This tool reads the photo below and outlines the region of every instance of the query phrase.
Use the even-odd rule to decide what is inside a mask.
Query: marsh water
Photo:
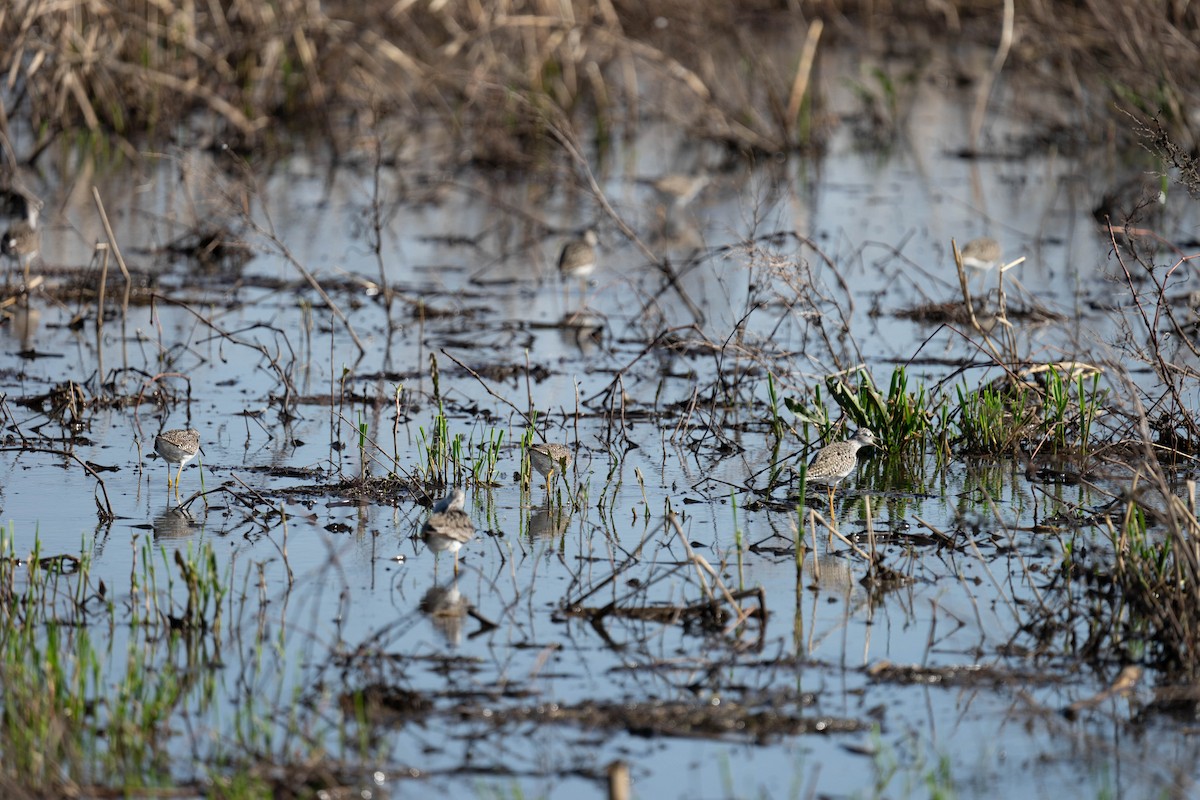
[[[378,796],[602,797],[609,763],[628,763],[636,797],[1186,796],[1196,777],[1196,741],[1174,725],[1131,727],[1136,699],[1115,696],[1069,719],[1061,710],[1108,687],[1120,671],[1080,669],[1070,653],[1046,652],[1026,626],[1029,608],[1043,603],[1067,542],[1034,528],[1049,515],[1106,501],[1084,485],[1030,482],[1019,459],[892,459],[871,450],[836,497],[837,538],[811,528],[787,466],[810,458],[816,434],[780,405],[785,434],[774,431],[769,388],[807,405],[827,375],[860,367],[883,387],[901,365],[912,383],[975,388],[996,377],[971,334],[903,313],[960,297],[949,243],[990,234],[1019,265],[1004,275],[1011,303],[1036,302],[1061,317],[1014,325],[1020,351],[1041,362],[1107,351],[1120,337],[1110,240],[1090,212],[1118,172],[1158,187],[1144,164],[1119,165],[1107,150],[1040,151],[986,159],[959,158],[972,95],[928,81],[892,149],[865,148],[847,123],[821,157],[731,162],[721,148],[650,123],[594,161],[593,173],[617,216],[678,271],[672,284],[575,178],[556,184],[465,167],[445,171],[434,140],[399,152],[376,172],[369,158],[333,169],[320,153],[287,158],[242,196],[240,162],[220,149],[180,149],[111,175],[64,176],[48,190],[42,258],[49,283],[97,274],[93,243],[105,239],[89,187],[96,184],[126,259],[153,288],[153,298],[79,327],[69,291],[11,306],[0,363],[10,444],[0,456],[0,510],[16,553],[88,553],[115,603],[128,603],[148,546],[164,593],[173,553],[211,545],[232,586],[221,627],[199,655],[149,646],[133,624],[105,629],[99,697],[129,669],[128,652],[187,663],[183,719],[166,748],[176,778],[204,777],[225,750],[244,747],[279,765],[323,752],[345,784]],[[439,408],[469,470],[492,444],[496,463],[482,475],[454,474],[479,534],[454,559],[428,551],[417,534],[439,487],[425,471]],[[164,248],[207,219],[227,222],[247,246],[243,263],[204,269]],[[138,401],[91,409],[77,426],[24,402],[73,380],[96,395],[98,369],[110,391]],[[198,428],[204,452],[182,472],[183,511],[166,485],[167,465],[151,453],[159,430]],[[534,439],[568,443],[575,465],[553,485],[524,480],[521,441],[533,419]],[[616,611],[691,607],[720,583],[761,613],[739,623]],[[599,264],[588,286],[559,280],[554,263],[563,240],[591,225],[600,233]],[[1158,231],[1183,243],[1196,231],[1195,205],[1173,195],[1164,202]],[[708,177],[688,204],[658,195],[647,183],[668,174]],[[864,585],[867,535],[906,580]],[[1022,125],[995,115],[984,131],[993,152],[1015,151]],[[35,431],[100,470],[16,444]],[[97,524],[98,474],[117,518]],[[1070,545],[1104,551],[1104,538],[1085,528]],[[124,283],[110,264],[109,294],[118,304]],[[299,263],[324,287],[328,303],[295,268]],[[368,689],[378,701],[365,708],[349,698]],[[808,506],[825,513],[826,495],[809,493]],[[797,525],[807,546],[797,567]]]

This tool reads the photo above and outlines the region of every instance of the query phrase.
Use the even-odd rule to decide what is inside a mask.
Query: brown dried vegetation
[[[773,151],[820,146],[833,120],[821,112],[820,50],[827,41],[866,47],[882,33],[892,48],[917,47],[937,35],[993,47],[1000,32],[1003,3],[970,1],[940,4],[803,2],[788,8],[772,2],[690,4],[673,0],[627,4],[603,0],[466,3],[251,2],[160,4],[135,0],[93,0],[59,3],[18,0],[0,9],[0,72],[5,78],[0,133],[16,123],[37,141],[31,157],[59,138],[87,135],[122,146],[143,136],[161,140],[191,120],[200,124],[214,141],[259,145],[281,127],[302,136],[316,131],[335,149],[352,148],[360,132],[395,114],[411,120],[438,120],[462,138],[472,158],[485,163],[530,164],[547,130],[581,107],[596,113],[590,137],[602,143],[642,116],[659,114],[740,150]],[[1084,4],[1034,0],[1016,8],[1008,67],[1030,71],[1075,100],[1098,123],[1080,131],[1077,120],[1054,118],[1055,109],[1027,109],[1067,138],[1108,136],[1112,101],[1143,119],[1158,115],[1184,149],[1194,149],[1195,74],[1200,52],[1193,35],[1200,12],[1186,4],[1154,3],[1156,14],[1115,0]],[[745,69],[731,71],[718,65],[741,62]]]

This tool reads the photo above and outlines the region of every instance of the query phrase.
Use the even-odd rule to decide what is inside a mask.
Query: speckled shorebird
[[[450,551],[454,556],[454,572],[458,573],[458,552],[464,544],[470,541],[475,535],[475,528],[468,514],[464,511],[465,495],[462,489],[455,487],[446,497],[434,504],[433,513],[425,523],[420,534],[427,547],[435,553]]]
[[[594,270],[597,262],[596,251],[598,240],[595,230],[589,229],[580,238],[571,240],[565,243],[560,253],[558,268],[562,279],[578,278],[580,284],[581,298],[585,290],[587,278]]]
[[[1000,244],[994,239],[990,237],[981,237],[968,241],[960,250],[963,266],[982,272],[990,270],[997,265],[1001,256]]]
[[[570,450],[566,445],[555,443],[532,444],[529,448],[530,462],[537,471],[546,478],[547,493],[549,493],[551,480],[556,472],[563,473],[572,464],[572,455]]]
[[[178,465],[178,471],[173,483],[168,472],[168,489],[174,484],[177,494],[182,468],[199,453],[200,442],[198,430],[193,429],[175,429],[165,431],[157,435],[155,439],[155,449],[160,456],[169,463]]]
[[[28,284],[29,272],[29,265],[39,252],[40,246],[40,237],[36,225],[36,215],[30,219],[21,220],[10,227],[4,234],[0,246],[4,254],[16,259],[23,272],[26,284]]]
[[[805,481],[810,485],[822,485],[828,487],[831,519],[833,518],[833,491],[841,481],[852,473],[856,465],[858,451],[865,446],[877,446],[879,443],[870,429],[864,427],[859,429],[852,438],[831,444],[819,450],[808,466]]]

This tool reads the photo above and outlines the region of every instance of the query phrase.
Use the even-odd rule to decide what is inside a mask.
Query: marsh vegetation
[[[0,793],[7,797],[110,796],[339,797],[445,792],[452,796],[618,796],[630,778],[637,796],[987,796],[1056,791],[1102,796],[1185,796],[1193,790],[1200,564],[1196,485],[1199,302],[1194,278],[1197,10],[1186,4],[959,2],[925,6],[896,3],[272,3],[229,0],[173,8],[145,2],[12,3],[0,10],[4,225],[36,228],[39,248],[9,256],[2,300],[0,510]],[[832,495],[804,481],[811,454],[866,427],[879,439]],[[166,429],[199,430],[201,451],[169,489],[154,437]],[[461,488],[474,533],[431,544],[425,521]],[[594,229],[596,266],[588,275],[560,276],[559,249]],[[963,260],[963,247],[986,236],[1002,246],[995,265]]]

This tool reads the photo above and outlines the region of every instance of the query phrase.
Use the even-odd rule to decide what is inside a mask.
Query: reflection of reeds
[[[1086,657],[1100,652],[1106,660],[1139,660],[1191,682],[1200,672],[1200,628],[1196,623],[1195,609],[1200,606],[1200,560],[1195,543],[1200,534],[1195,483],[1189,480],[1182,497],[1174,491],[1157,461],[1145,461],[1143,470],[1134,476],[1126,496],[1106,518],[1108,535],[1115,557],[1115,563],[1095,563],[1066,547],[1063,556],[1064,574],[1074,575],[1089,585],[1098,580],[1111,581],[1117,591],[1098,593],[1087,609],[1089,637],[1077,645]]]
[[[86,793],[96,793],[103,784],[89,781],[112,781],[112,786],[127,785],[165,772],[161,744],[178,732],[178,718],[206,705],[213,687],[203,678],[220,659],[224,600],[233,583],[232,574],[219,575],[211,546],[175,552],[174,566],[146,539],[135,542],[128,594],[109,596],[105,583],[94,575],[91,554],[43,557],[38,542],[28,560],[16,558],[12,536],[0,538],[0,682],[4,687],[4,713],[0,725],[0,748],[5,754],[0,780],[6,797],[65,796],[80,793],[79,781],[90,784]],[[114,649],[114,630],[128,630],[128,651]]]

